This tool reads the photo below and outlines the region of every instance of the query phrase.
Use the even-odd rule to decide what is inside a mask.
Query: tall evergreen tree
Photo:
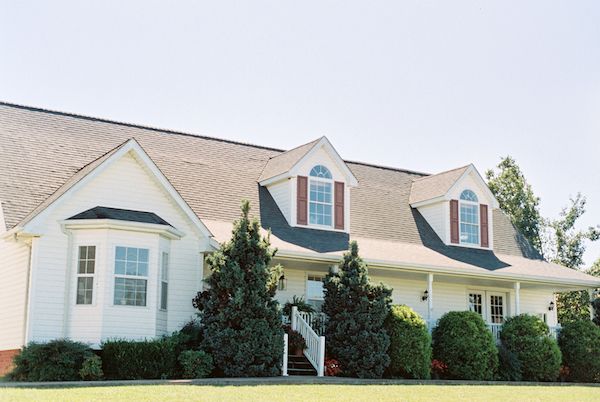
[[[546,229],[543,238],[544,254],[548,260],[573,269],[581,270],[583,263],[583,257],[586,247],[586,241],[595,241],[600,239],[600,227],[592,227],[582,230],[576,228],[577,221],[585,212],[586,199],[580,193],[575,198],[570,200],[571,206],[562,210],[558,219],[547,222]],[[588,321],[590,317],[589,308],[591,302],[587,290],[559,293],[557,300],[558,321],[562,323],[583,319]]]
[[[527,181],[520,168],[512,157],[506,155],[497,166],[498,174],[491,169],[486,172],[489,188],[495,196],[499,203],[501,209],[508,215],[512,222],[525,237],[533,247],[542,253],[542,247],[540,235],[543,225],[543,221],[539,211],[539,205],[540,199],[534,195],[531,185]]]
[[[281,271],[281,266],[270,266],[276,250],[271,249],[269,237],[263,238],[260,233],[260,226],[256,219],[250,220],[249,215],[250,206],[248,201],[242,201],[242,218],[235,222],[231,240],[221,246],[220,250],[206,258],[212,274],[204,281],[210,286],[207,290],[198,294],[194,300],[194,306],[200,310],[201,322],[203,326],[203,347],[212,354],[215,365],[225,376],[236,377],[273,376],[280,372],[283,349],[283,334],[280,308],[277,301],[273,299]]]
[[[329,318],[326,328],[327,350],[328,354],[339,361],[344,375],[365,378],[380,378],[391,361],[387,353],[390,341],[384,326],[385,320],[389,313],[391,301],[391,290],[383,285],[371,286],[368,274],[367,266],[359,256],[357,243],[353,241],[350,245],[349,252],[345,253],[341,266],[337,272],[331,271],[326,277],[324,282],[325,292],[323,311]]]

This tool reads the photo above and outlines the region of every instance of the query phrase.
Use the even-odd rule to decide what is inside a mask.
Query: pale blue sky
[[[436,172],[473,162],[482,173],[507,153],[516,158],[542,201],[542,214],[554,217],[572,194],[580,191],[588,197],[588,212],[581,222],[589,226],[600,222],[600,177],[598,173],[600,141],[600,2],[596,1],[288,1],[71,1],[36,2],[0,0],[0,99],[8,101],[215,136],[288,149],[326,134],[344,158],[428,172]],[[592,246],[585,257],[589,264],[600,255],[600,246]]]

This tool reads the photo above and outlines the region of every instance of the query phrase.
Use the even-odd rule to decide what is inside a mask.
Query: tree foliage
[[[390,342],[389,337],[384,327],[384,323],[389,313],[391,301],[391,290],[382,285],[374,285],[370,284],[367,267],[358,254],[358,246],[356,242],[351,242],[349,252],[345,253],[341,266],[337,272],[331,271],[324,280],[325,293],[323,311],[329,318],[326,328],[327,350],[329,356],[338,360],[345,375],[363,378],[381,378],[390,361],[387,352]]]
[[[532,188],[525,178],[520,168],[512,157],[506,155],[497,166],[498,171],[497,173],[490,169],[486,173],[489,188],[495,196],[499,203],[500,207],[510,218],[512,222],[535,249],[542,253],[541,233],[543,225],[543,221],[539,211],[539,207],[540,199],[534,195]]]
[[[562,210],[558,219],[547,221],[543,244],[545,257],[552,262],[574,269],[581,269],[584,262],[583,257],[586,247],[586,241],[597,241],[600,237],[600,227],[592,227],[582,230],[576,227],[577,221],[585,212],[586,199],[580,194],[570,200],[570,206]],[[564,323],[579,320],[589,320],[590,315],[589,308],[591,301],[587,291],[573,291],[559,294],[557,300],[557,310],[559,322]]]
[[[273,299],[281,272],[281,266],[269,266],[276,251],[270,247],[269,237],[261,237],[258,220],[249,218],[250,205],[248,201],[242,201],[242,218],[235,222],[231,240],[221,246],[219,250],[206,259],[211,271],[210,276],[205,280],[210,288],[198,294],[193,303],[199,310],[204,331],[203,348],[211,354],[218,372],[230,377],[275,376],[279,374],[283,349],[283,331],[281,323],[281,312],[277,301]]]

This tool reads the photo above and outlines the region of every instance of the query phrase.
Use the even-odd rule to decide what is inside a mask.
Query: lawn
[[[117,400],[140,401],[194,400],[211,401],[305,401],[309,400],[376,401],[501,401],[505,400],[516,401],[600,401],[600,388],[589,387],[523,386],[463,386],[429,385],[424,386],[412,385],[271,385],[249,386],[205,386],[183,385],[146,385],[144,386],[130,386],[74,388],[28,389],[0,389],[0,401],[112,401]]]

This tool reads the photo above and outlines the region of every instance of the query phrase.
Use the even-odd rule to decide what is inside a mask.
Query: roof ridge
[[[463,169],[468,167],[473,164],[470,164],[472,163],[466,165],[451,169],[437,173],[433,174],[423,177],[415,179],[412,181],[414,182],[429,178],[430,178],[455,171],[458,170]]]

